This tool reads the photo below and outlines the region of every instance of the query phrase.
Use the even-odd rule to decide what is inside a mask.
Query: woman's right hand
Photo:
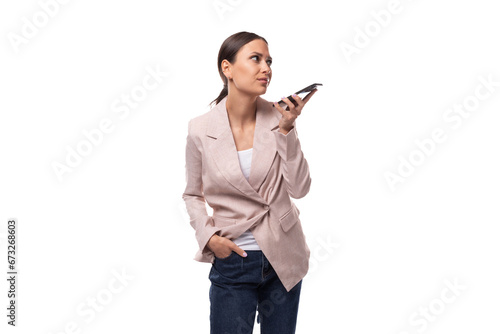
[[[216,234],[214,234],[209,240],[207,244],[208,248],[214,253],[216,257],[220,258],[224,258],[229,256],[234,251],[241,256],[244,257],[247,255],[244,250],[237,246],[234,242],[229,239],[225,237],[221,237]]]

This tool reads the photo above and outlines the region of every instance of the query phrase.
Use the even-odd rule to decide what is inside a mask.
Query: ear
[[[221,62],[221,67],[222,71],[228,80],[231,79],[232,79],[232,75],[231,71],[232,67],[230,62],[225,59]]]

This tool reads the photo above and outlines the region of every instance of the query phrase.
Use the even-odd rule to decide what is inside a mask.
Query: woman
[[[200,248],[194,260],[212,263],[209,277],[211,284],[209,293],[211,334],[252,333],[257,310],[262,333],[283,334],[295,333],[297,315],[302,279],[307,273],[310,253],[299,219],[299,211],[290,198],[302,198],[309,192],[311,181],[308,164],[302,153],[295,126],[295,120],[316,90],[303,99],[294,96],[297,106],[286,98],[282,99],[288,106],[286,110],[277,103],[270,103],[259,96],[265,94],[271,78],[271,60],[266,39],[252,33],[239,32],[226,39],[221,46],[218,57],[218,70],[225,86],[215,101],[216,105],[210,111],[189,121],[186,151],[186,186],[183,197]],[[213,209],[213,215],[208,217],[205,202]]]

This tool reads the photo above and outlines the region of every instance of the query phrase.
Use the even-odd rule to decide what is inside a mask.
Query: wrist
[[[210,238],[207,243],[207,245],[210,250],[212,250],[211,246],[216,242],[218,241],[218,238],[220,238],[217,234],[213,234]]]
[[[293,129],[293,126],[289,128],[280,128],[279,131],[284,134],[286,135],[289,131]]]

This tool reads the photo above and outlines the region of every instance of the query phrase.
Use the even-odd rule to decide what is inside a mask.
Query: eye
[[[251,56],[251,59],[256,58],[257,58],[257,62],[259,58],[259,56],[257,55]],[[272,63],[272,60],[267,60],[267,63],[270,67]]]

